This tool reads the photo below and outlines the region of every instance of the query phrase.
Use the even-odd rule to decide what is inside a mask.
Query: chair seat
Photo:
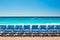
[[[50,32],[57,32],[57,30],[55,29],[49,29]]]
[[[4,31],[8,32],[12,32],[14,30],[12,29],[7,29]]]
[[[26,32],[30,32],[30,29],[25,29],[22,31]]]
[[[48,32],[48,29],[40,29],[40,32]]]
[[[4,30],[5,29],[0,29],[0,34],[2,32],[3,34]]]
[[[32,32],[39,32],[39,30],[37,29],[32,29]]]
[[[17,32],[21,32],[21,29],[15,29],[12,31]]]
[[[57,29],[57,32],[60,32],[60,29]]]

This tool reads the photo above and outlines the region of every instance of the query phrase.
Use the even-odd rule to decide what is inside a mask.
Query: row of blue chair
[[[16,32],[58,32],[56,31],[60,32],[60,25],[55,25],[57,26],[51,25],[47,25],[49,26],[44,25],[40,25],[40,27],[37,26],[39,25],[32,25],[32,28],[30,28],[30,25],[24,25],[22,28],[22,25],[15,25],[17,26],[11,25],[6,25],[8,26],[4,25],[0,25],[0,32],[13,32],[11,31]]]
[[[17,29],[22,28],[22,25],[16,25],[14,28],[14,25],[7,25],[9,26],[4,25],[0,25],[0,29],[4,29],[9,28],[7,29],[12,29],[16,28]],[[60,25],[54,25],[56,26],[52,25],[48,25],[48,27],[45,25],[40,25],[40,27],[38,28],[43,29],[47,29],[45,28],[51,29],[55,29],[53,28],[57,29],[60,29]],[[32,29],[37,29],[38,27],[38,25],[32,25]],[[24,29],[26,29],[30,28],[30,25],[24,25]]]

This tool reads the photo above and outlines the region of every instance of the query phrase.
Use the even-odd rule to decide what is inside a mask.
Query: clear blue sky
[[[53,15],[54,17],[54,15],[59,16],[60,14],[60,0],[0,0],[0,16],[5,15],[21,15],[19,16],[23,15],[21,16],[28,15],[26,16],[30,15],[43,16],[41,15],[46,16],[48,16],[46,15],[51,16]]]

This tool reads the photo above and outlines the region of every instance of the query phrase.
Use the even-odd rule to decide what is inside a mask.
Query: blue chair
[[[24,32],[30,32],[30,25],[24,25],[23,33]]]
[[[14,27],[14,25],[8,25],[6,29],[5,30],[6,33],[11,32],[13,31]]]
[[[54,25],[48,25],[48,28],[49,32],[57,32],[57,30],[56,30]]]
[[[22,25],[16,25],[13,31],[14,32],[21,32],[22,30]]]
[[[39,32],[39,30],[38,25],[32,25],[32,32]]]
[[[40,31],[39,29],[40,33],[44,33],[48,32],[48,28],[47,30],[46,25],[40,25]]]
[[[60,25],[56,25],[55,29],[59,32],[60,32]]]
[[[5,32],[6,26],[7,25],[0,25],[0,34],[1,32],[4,33]]]

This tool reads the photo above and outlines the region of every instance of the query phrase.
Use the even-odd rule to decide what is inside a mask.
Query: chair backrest
[[[22,25],[17,25],[16,24],[15,29],[22,29]]]
[[[6,25],[0,25],[0,29],[6,29]]]
[[[56,25],[55,29],[60,29],[60,25]]]
[[[24,29],[30,29],[30,25],[24,25]]]
[[[48,25],[48,29],[54,29],[56,27],[53,25]]]
[[[14,25],[9,25],[8,24],[7,29],[14,29]]]
[[[32,29],[38,29],[38,25],[32,25]]]
[[[40,25],[40,29],[46,29],[46,25]]]

